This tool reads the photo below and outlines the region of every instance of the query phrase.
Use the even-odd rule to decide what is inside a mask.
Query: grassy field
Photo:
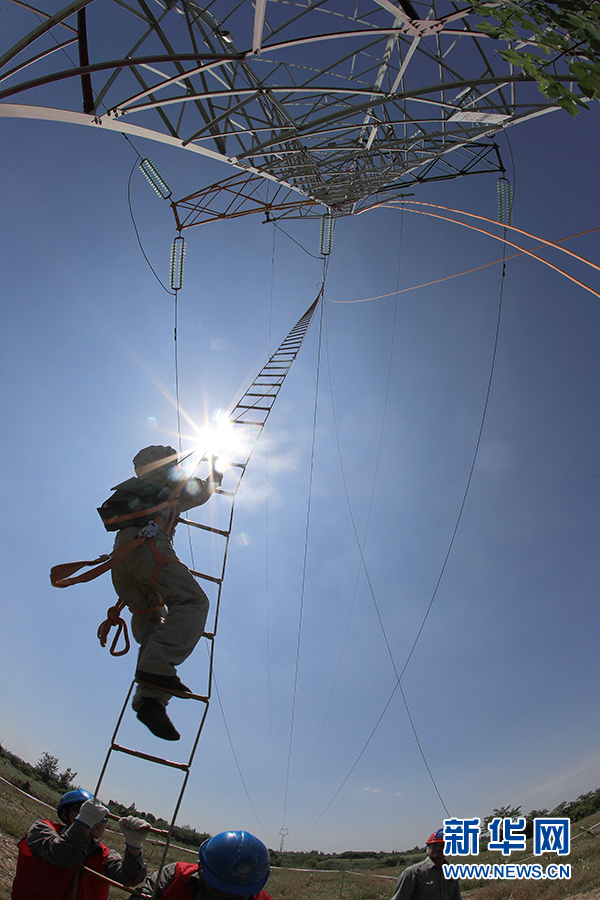
[[[571,825],[571,853],[567,856],[561,856],[551,853],[533,857],[530,840],[526,851],[505,857],[497,852],[482,851],[477,857],[463,858],[459,860],[479,864],[518,863],[522,861],[530,864],[539,863],[544,869],[551,864],[571,864],[571,879],[565,880],[465,881],[461,881],[461,893],[470,900],[541,900],[557,900],[594,891],[599,892],[594,896],[600,896],[600,827],[595,827],[600,819],[600,815],[596,813]]]
[[[27,779],[6,760],[0,760],[0,900],[10,900],[11,887],[16,867],[17,843],[27,832],[33,821],[40,818],[47,818],[53,821],[57,821],[55,810],[61,794],[39,781],[31,779]],[[153,836],[145,843],[145,855],[150,871],[158,868],[163,854],[163,846],[159,838]],[[102,840],[108,846],[122,853],[124,848],[123,837],[115,822],[110,820]],[[169,852],[168,861],[184,860],[193,861],[198,858],[195,851],[178,850]],[[114,900],[128,896],[124,891],[111,887],[109,897]],[[36,800],[26,794],[35,794]]]
[[[0,806],[0,900],[10,900],[11,887],[16,866],[17,844],[34,820],[40,818],[57,819],[54,811],[61,794],[37,780],[27,779],[6,760],[0,759]],[[331,900],[342,897],[346,900],[385,900],[391,896],[395,880],[394,872],[388,868],[379,873],[352,874],[342,869],[334,871],[297,871],[273,867],[268,884],[268,891],[275,900],[287,900],[292,897],[296,900]],[[161,839],[153,835],[145,842],[144,851],[149,871],[157,869],[162,858],[164,848]],[[109,822],[102,842],[119,852],[123,852],[123,838],[115,822]],[[197,848],[169,848],[167,862],[182,860],[197,861]],[[112,900],[123,899],[128,894],[112,886],[109,895]],[[27,794],[34,794],[38,801]]]
[[[595,827],[600,819],[598,813],[572,825],[572,853],[557,860],[554,854],[528,859],[531,850],[513,854],[505,860],[497,853],[482,852],[475,858],[461,858],[460,862],[490,863],[527,861],[539,862],[544,866],[557,862],[571,864],[571,880],[565,881],[461,882],[461,891],[468,900],[557,900],[575,895],[600,898],[600,827]],[[333,860],[323,857],[319,862],[319,870],[301,870],[273,867],[267,886],[268,893],[276,900],[388,900],[393,892],[395,880],[403,867],[374,869],[372,859]],[[18,840],[25,835],[31,823],[38,818],[57,818],[53,812],[60,794],[37,780],[27,779],[5,759],[0,759],[0,900],[9,900],[16,862]],[[145,844],[145,854],[150,872],[158,868],[164,850],[158,836],[152,836]],[[119,852],[123,852],[123,840],[115,822],[110,822],[102,841]],[[184,860],[194,862],[197,858],[195,850],[178,847],[170,850],[166,861]],[[110,888],[110,900],[122,899],[128,895],[116,888]],[[27,794],[34,794],[37,800]]]

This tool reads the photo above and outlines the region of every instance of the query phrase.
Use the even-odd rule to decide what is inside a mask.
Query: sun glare
[[[233,424],[224,410],[216,410],[213,414],[212,423],[198,430],[198,435],[196,439],[196,446],[206,459],[214,458],[215,469],[224,473],[235,462],[244,461],[249,449],[248,444],[249,439],[245,429],[238,424]]]

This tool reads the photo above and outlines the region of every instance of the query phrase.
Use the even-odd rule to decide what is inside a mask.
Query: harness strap
[[[161,603],[152,607],[144,609],[130,609],[131,614],[134,615],[143,614],[151,616],[154,612],[161,612],[167,609],[166,605],[161,597]],[[156,619],[160,618],[155,616],[154,618]]]
[[[148,545],[156,561],[156,565],[152,575],[151,584],[152,588],[156,589],[156,583],[161,567],[166,564],[176,562],[179,560],[166,557],[160,550],[153,536],[146,539],[148,544]]]
[[[111,569],[147,539],[146,537],[137,537],[124,544],[111,554],[104,554],[92,561],[81,561],[58,565],[51,568],[50,579],[53,586],[61,588],[80,583],[84,583],[92,580]],[[85,566],[95,566],[88,571],[75,577],[69,577]]]
[[[80,561],[58,565],[51,568],[50,573],[51,584],[56,587],[62,588],[76,584],[89,582],[110,570],[143,543],[147,542],[157,564],[152,576],[151,585],[154,589],[159,571],[162,565],[172,562],[177,562],[177,559],[171,559],[163,555],[159,549],[153,536],[145,535],[140,535],[121,546],[111,554],[104,554],[91,561]],[[85,566],[94,566],[88,571],[75,577],[69,577]]]
[[[64,587],[93,580],[111,569],[137,548],[146,542],[156,561],[151,580],[151,587],[155,590],[160,568],[164,565],[178,560],[166,557],[159,549],[154,536],[142,534],[124,544],[110,555],[105,554],[92,561],[81,561],[58,565],[52,568],[50,574],[51,584],[56,587]],[[117,632],[108,651],[114,656],[126,655],[130,648],[130,641],[126,621],[119,615],[126,605],[125,601],[119,599],[116,605],[107,610],[107,619],[98,626],[97,634],[102,647],[106,646],[109,633],[113,626],[117,627]],[[144,614],[149,615],[167,609],[162,598],[160,604],[144,609],[133,609],[129,612],[137,615]],[[85,566],[94,566],[89,571],[75,577],[69,577]],[[123,649],[117,650],[117,646],[122,633],[125,644]]]

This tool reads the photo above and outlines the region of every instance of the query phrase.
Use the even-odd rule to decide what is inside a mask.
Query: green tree
[[[57,776],[57,783],[58,787],[63,793],[73,789],[73,783],[77,773],[72,771],[70,767],[69,767]]]
[[[58,774],[59,762],[58,758],[51,756],[48,752],[43,752],[40,758],[35,766],[35,770],[42,780],[46,783],[53,779],[56,779]]]
[[[531,810],[526,817],[526,826],[525,831],[526,837],[530,838],[533,836],[534,828],[534,820],[537,818],[546,818],[549,814],[549,810],[544,808],[539,810]]]
[[[600,0],[566,0],[556,3],[531,0],[521,3],[505,0],[494,2],[483,0],[470,0],[473,10],[487,19],[477,27],[492,38],[506,41],[510,47],[499,53],[502,57],[536,81],[543,94],[574,116],[583,108],[588,108],[582,97],[600,100]],[[564,63],[574,82],[578,84],[579,94],[568,86]],[[563,74],[558,71],[562,62]]]
[[[483,828],[486,829],[489,824],[494,818],[498,818],[502,819],[506,818],[515,819],[521,817],[521,806],[515,807],[504,806],[493,810],[492,814],[485,817],[483,821]]]

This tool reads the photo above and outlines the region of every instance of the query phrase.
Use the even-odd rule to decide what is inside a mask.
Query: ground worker
[[[422,862],[407,868],[401,873],[392,896],[392,900],[441,900],[462,900],[458,880],[444,877],[443,865],[446,861],[444,855],[444,829],[440,828],[430,836],[426,843],[427,858]]]
[[[263,888],[270,874],[270,858],[268,848],[257,838],[246,831],[231,831],[221,833],[207,840],[199,847],[199,863],[174,863],[167,866],[160,872],[149,876],[141,887],[142,894],[157,900],[227,900],[239,900],[243,898],[250,900],[272,900]]]
[[[144,880],[147,872],[142,853],[142,846],[151,826],[140,818],[129,816],[119,820],[119,827],[125,839],[126,847],[123,857],[100,842],[107,820],[109,810],[87,790],[77,789],[64,793],[56,810],[61,823],[44,820],[36,820],[18,846],[17,868],[10,900],[108,900],[109,884],[93,872],[133,888]]]
[[[178,740],[180,736],[164,709],[172,695],[187,697],[193,692],[179,680],[176,667],[190,656],[204,632],[209,605],[207,596],[189,570],[178,558],[172,546],[172,540],[179,513],[206,503],[221,483],[222,474],[215,470],[212,457],[208,479],[186,476],[178,461],[178,455],[171,446],[154,445],[142,449],[133,459],[136,476],[112,488],[116,492],[99,510],[107,530],[118,530],[113,553],[136,538],[145,538],[111,569],[113,583],[120,600],[124,601],[133,614],[132,631],[140,646],[135,677],[138,684],[132,703],[138,718],[154,735],[165,740]]]

